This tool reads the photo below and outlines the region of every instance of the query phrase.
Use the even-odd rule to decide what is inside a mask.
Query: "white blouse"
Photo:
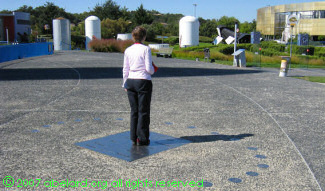
[[[139,43],[136,43],[126,49],[124,54],[123,73],[123,88],[125,85],[125,83],[127,79],[140,79],[151,80],[151,75],[155,74],[154,73],[154,68],[152,64],[152,60],[151,51],[150,47],[144,45]]]

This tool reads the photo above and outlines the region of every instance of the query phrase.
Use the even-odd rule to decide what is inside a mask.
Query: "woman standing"
[[[143,44],[146,38],[146,30],[142,27],[136,27],[132,32],[132,36],[135,43],[131,46],[125,50],[124,56],[123,73],[123,86],[127,92],[128,97],[131,109],[130,139],[131,139],[134,145],[142,146],[143,145],[150,145],[149,135],[150,115],[150,106],[151,102],[152,88],[151,75],[153,75],[155,71],[152,61],[151,53],[151,49]]]

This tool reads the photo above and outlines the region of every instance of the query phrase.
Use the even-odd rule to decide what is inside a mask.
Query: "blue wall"
[[[19,59],[37,56],[48,55],[54,54],[53,53],[53,43],[51,42],[47,42],[43,43],[30,43],[14,45],[8,45],[0,46],[0,63],[2,62]]]

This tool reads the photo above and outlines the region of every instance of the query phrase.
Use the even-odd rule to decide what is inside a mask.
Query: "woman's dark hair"
[[[132,36],[136,43],[137,42],[141,42],[144,38],[145,37],[147,32],[146,33],[146,29],[140,26],[137,26],[132,32]]]

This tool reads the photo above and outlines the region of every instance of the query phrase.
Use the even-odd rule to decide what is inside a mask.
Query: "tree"
[[[254,31],[256,31],[256,20],[254,18],[253,21],[251,23],[251,29]]]
[[[248,33],[252,32],[250,22],[249,24],[246,20],[245,22],[240,24],[239,28],[241,33]]]
[[[71,34],[73,35],[77,35],[75,36],[79,35],[84,36],[85,34],[85,21],[79,23],[78,24],[71,28]]]
[[[33,7],[25,5],[22,6],[16,10],[14,11],[19,12],[33,13]]]
[[[179,14],[171,14],[169,13],[165,14],[161,14],[157,11],[151,11],[154,17],[154,23],[160,23],[164,25],[164,29],[162,34],[168,36],[178,36],[179,30],[179,20],[185,15]]]
[[[72,20],[70,20],[70,22],[75,24],[77,25],[82,22],[84,22],[86,18],[92,15],[94,15],[90,13],[92,12],[85,12],[81,13],[76,13],[72,14]]]
[[[130,18],[130,13],[126,7],[125,7],[121,9],[121,17],[119,17],[125,20],[129,20],[131,17]]]
[[[167,31],[166,35],[169,36],[178,36],[179,34],[179,23],[170,23],[172,24],[168,24],[166,30]]]
[[[204,36],[213,38],[217,36],[217,28],[218,24],[216,20],[215,19],[209,20],[204,20],[202,19],[200,23],[201,27],[200,25],[200,36]]]
[[[151,25],[146,24],[142,24],[144,25],[140,25],[145,28],[147,32],[146,39],[146,41],[149,41],[154,42],[156,37],[156,34],[153,29]]]
[[[11,14],[13,12],[9,10],[2,10],[1,12],[0,10],[0,14]]]
[[[106,20],[101,21],[101,26],[102,38],[106,39],[111,38],[116,38],[117,34],[120,33],[125,33],[129,30],[128,29],[130,23],[127,21],[121,18],[117,20],[113,20],[106,18],[108,19],[104,19]]]
[[[100,5],[101,4],[98,4],[95,6],[93,11],[91,11],[92,14],[97,16],[101,20],[107,19],[108,18],[114,20],[116,20],[120,18],[123,14],[122,10],[121,10],[119,5],[117,5],[117,3],[111,0],[107,0],[104,4]],[[125,13],[125,10],[124,11]]]
[[[224,16],[220,18],[217,22],[218,25],[222,25],[228,28],[233,31],[234,31],[236,21],[239,25],[240,24],[239,20],[234,17],[230,17]]]
[[[154,20],[152,14],[150,14],[145,8],[144,10],[142,3],[139,8],[135,11],[133,20],[136,25],[151,24],[153,21]]]
[[[256,30],[256,22],[254,19],[253,21],[249,23],[249,22],[246,21],[246,22],[240,24],[239,29],[240,27],[240,32],[243,33],[248,33],[252,32]]]
[[[37,32],[45,34],[44,24],[49,24],[51,26],[49,33],[52,34],[53,29],[52,23],[53,19],[55,19],[59,17],[63,17],[68,19],[71,20],[72,14],[67,14],[64,9],[57,6],[53,3],[47,2],[44,6],[40,6],[36,8],[32,11],[33,17],[32,21],[32,25],[34,25],[34,28],[32,29],[40,30]]]

